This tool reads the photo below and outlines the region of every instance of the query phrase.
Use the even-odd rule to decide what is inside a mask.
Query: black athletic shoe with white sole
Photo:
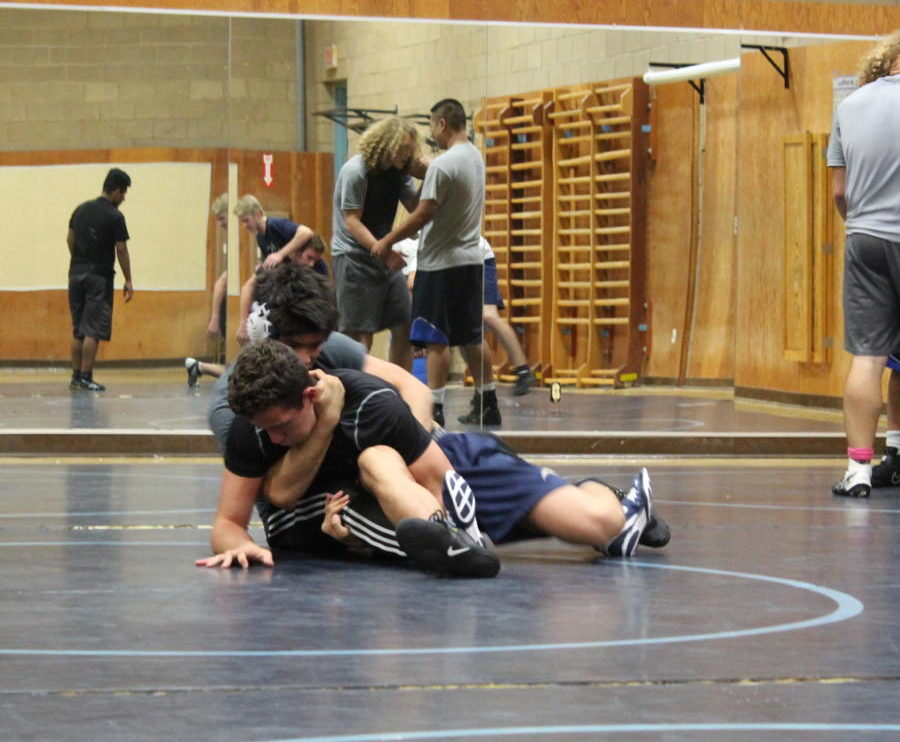
[[[475,542],[483,546],[487,545],[476,521],[476,506],[474,494],[465,479],[457,471],[450,470],[445,473],[442,485],[442,497],[445,508],[452,521],[460,528]]]
[[[462,530],[445,518],[438,520],[428,520],[416,518],[406,518],[397,523],[396,532],[398,543],[407,556],[423,568],[446,574],[464,577],[487,578],[496,576],[500,569],[499,559],[490,551],[474,541]]]
[[[895,487],[900,486],[900,456],[898,456],[898,449],[894,447],[886,447],[880,463],[872,468],[871,483],[872,488]]]
[[[646,526],[641,534],[639,545],[651,548],[661,548],[667,545],[671,538],[671,530],[668,524],[658,513],[654,508],[651,512]],[[588,481],[596,482],[605,486],[611,490],[621,502],[627,493],[616,487],[595,477],[588,477],[575,482],[576,486]]]

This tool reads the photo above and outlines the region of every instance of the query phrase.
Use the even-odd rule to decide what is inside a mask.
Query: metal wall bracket
[[[760,51],[767,60],[783,79],[785,89],[790,89],[790,74],[789,53],[787,47],[767,46],[748,44],[741,44],[741,49],[754,49]],[[777,52],[781,54],[782,60],[781,67],[768,52]]]
[[[692,80],[687,80],[688,84],[699,94],[699,101],[702,106],[705,102],[705,79],[702,78],[696,81]],[[666,63],[652,62],[648,62],[650,67],[660,67],[676,69],[695,65],[697,63]]]
[[[395,105],[394,109],[375,109],[355,108],[333,109],[324,111],[314,112],[312,115],[326,118],[347,128],[355,133],[360,134],[371,124],[377,120],[376,115],[397,115],[398,109]]]

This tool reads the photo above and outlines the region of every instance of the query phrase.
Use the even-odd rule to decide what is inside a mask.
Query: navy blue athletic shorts
[[[484,294],[483,305],[494,305],[501,311],[504,307],[504,302],[502,297],[500,296],[497,275],[496,258],[490,258],[484,261]]]
[[[526,538],[533,538],[536,534],[519,524],[543,497],[553,490],[571,484],[548,468],[535,466],[518,457],[499,439],[489,434],[467,433],[463,434],[447,433],[436,441],[447,456],[456,471],[466,479],[475,496],[478,526],[497,544]]]

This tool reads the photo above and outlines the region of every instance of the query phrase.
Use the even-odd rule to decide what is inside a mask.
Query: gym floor
[[[837,500],[828,489],[843,467],[842,458],[547,456],[530,459],[570,477],[594,473],[625,486],[641,464],[651,471],[655,507],[672,525],[673,541],[663,550],[642,549],[633,560],[609,560],[586,548],[541,539],[498,548],[504,567],[495,581],[442,579],[402,565],[304,559],[282,560],[275,568],[225,571],[196,568],[193,560],[206,555],[221,464],[213,457],[22,456],[0,455],[0,668],[0,738],[7,740],[373,741],[378,740],[587,740],[619,736],[643,740],[900,739],[900,579],[900,489],[876,490],[868,501]],[[127,430],[202,427],[209,385],[190,392],[167,372],[131,382],[125,373],[100,377],[111,388],[103,395],[68,392],[61,374],[0,376],[0,439],[15,426],[39,432],[59,428]],[[815,438],[840,432],[840,416],[771,406],[743,407],[724,394],[653,391],[649,393],[569,394],[553,409],[542,391],[517,400],[501,391],[505,412],[522,408],[562,429],[566,418],[554,414],[573,398],[583,421],[662,430],[751,431]],[[464,411],[469,393],[460,388],[453,398]]]

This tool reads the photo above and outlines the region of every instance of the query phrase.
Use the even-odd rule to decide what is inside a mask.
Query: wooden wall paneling
[[[647,376],[676,381],[680,372],[684,333],[694,215],[696,208],[694,188],[697,95],[687,83],[657,86],[651,90],[651,105],[655,108],[656,146],[652,154],[648,187],[647,228],[647,294],[652,305],[651,330],[654,341],[645,369]]]
[[[736,156],[737,139],[738,75],[724,75],[706,79],[705,116],[705,142],[699,153],[701,173],[699,180],[700,196],[698,207],[699,233],[696,263],[696,281],[689,337],[686,347],[685,382],[690,383],[732,383],[734,378],[735,264],[736,234],[735,194],[738,163]]]
[[[834,232],[833,227],[835,210],[831,192],[831,174],[826,165],[826,156],[829,134],[817,133],[812,135],[813,222],[813,262],[812,303],[813,307],[811,355],[812,362],[820,364],[831,364],[834,343],[833,330],[835,308],[833,278]]]
[[[514,0],[502,3],[485,3],[480,0],[203,0],[117,0],[113,7],[217,11],[222,12],[273,13],[308,16],[384,17],[578,24],[601,24],[627,26],[666,26],[688,28],[732,28],[821,33],[834,33],[836,29],[848,34],[879,34],[900,25],[900,8],[880,5],[779,0],[743,0],[739,2],[709,0],[693,3],[661,3],[654,0],[582,0],[536,3],[532,0]],[[107,0],[85,0],[84,5],[91,7],[109,7]],[[54,0],[22,0],[27,4],[54,6]]]
[[[772,187],[783,179],[779,140],[793,131],[829,131],[833,105],[832,76],[855,73],[860,55],[871,46],[867,43],[842,43],[791,49],[791,90],[785,90],[767,62],[758,55],[743,55],[740,82],[739,137],[740,166],[738,200],[739,224],[736,304],[737,308],[735,386],[782,392],[840,397],[849,362],[847,353],[834,353],[833,363],[801,363],[784,359],[781,352],[784,304],[780,274],[783,259],[784,221],[780,190]],[[834,299],[826,323],[831,327],[835,345],[841,342],[842,325],[839,302]],[[841,273],[834,270],[831,281],[832,297],[840,297]],[[832,258],[839,266],[843,256],[842,245]],[[833,209],[830,218],[834,225]]]
[[[785,136],[783,140],[783,193],[784,227],[783,264],[784,268],[783,287],[783,355],[786,360],[800,362],[812,361],[812,281],[813,227],[812,138],[808,132]]]

